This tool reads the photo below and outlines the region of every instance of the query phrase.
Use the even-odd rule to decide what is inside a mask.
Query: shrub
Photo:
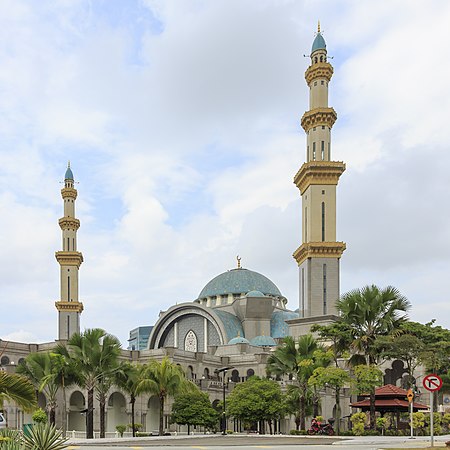
[[[152,436],[152,433],[144,432],[136,432],[135,436],[138,437],[148,437]]]
[[[122,436],[123,438],[123,433],[126,431],[127,427],[126,425],[116,425],[116,427],[115,427],[121,438]]]
[[[67,438],[62,437],[62,431],[55,428],[57,427],[50,424],[37,423],[36,425],[29,430],[29,435],[24,435],[23,439],[25,450],[33,450],[37,449],[42,450],[64,450],[67,446]]]
[[[373,430],[367,429],[369,430],[364,430],[362,434],[364,436],[379,436],[380,434],[381,433],[377,430]]]
[[[135,432],[140,430],[143,426],[141,423],[136,423],[135,422],[134,427]],[[128,424],[127,426],[132,432],[133,426],[132,424]]]
[[[41,408],[39,408],[33,413],[32,418],[33,422],[37,424],[39,423],[46,424],[48,421],[47,413]]]
[[[383,435],[386,428],[387,423],[387,419],[383,417],[378,417],[376,420],[376,426],[379,431],[380,429]]]
[[[291,431],[290,429],[290,434],[293,435],[307,435],[307,431],[305,430],[300,430],[292,429]]]
[[[366,414],[363,412],[353,414],[350,418],[350,419],[353,425],[352,430],[355,436],[356,435],[363,435],[364,431],[364,429],[367,418]]]

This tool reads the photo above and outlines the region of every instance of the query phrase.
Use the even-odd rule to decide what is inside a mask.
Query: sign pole
[[[433,418],[434,420],[433,414],[434,404],[433,406],[434,395],[433,391],[430,391],[430,437],[431,447],[434,447],[434,428]]]
[[[413,439],[414,439],[413,428],[413,402],[410,402],[410,438]]]

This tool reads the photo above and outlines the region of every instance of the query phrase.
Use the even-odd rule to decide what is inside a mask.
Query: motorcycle
[[[311,424],[311,428],[307,430],[307,434],[310,435],[322,435],[333,436],[334,434],[334,430],[331,424],[327,423],[323,424],[319,422],[314,422]]]

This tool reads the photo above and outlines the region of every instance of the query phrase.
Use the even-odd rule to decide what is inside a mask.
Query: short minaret
[[[300,286],[299,306],[300,316],[305,318],[337,314],[335,304],[339,296],[339,260],[346,247],[345,243],[336,241],[336,188],[340,175],[345,171],[345,163],[331,160],[331,130],[337,118],[335,110],[328,106],[328,86],[333,74],[333,68],[327,60],[327,53],[325,41],[321,33],[319,24],[317,33],[313,43],[310,57],[312,62],[305,73],[305,78],[310,90],[309,111],[305,112],[301,120],[301,124],[307,136],[306,161],[295,176],[294,182],[299,189],[302,197],[302,244],[293,255],[299,266]]]
[[[82,253],[77,251],[77,231],[80,225],[79,220],[75,218],[75,201],[77,197],[77,191],[74,187],[74,177],[69,163],[65,174],[64,187],[61,192],[64,203],[64,216],[59,220],[59,224],[62,231],[62,250],[55,253],[56,258],[60,266],[60,300],[55,303],[58,313],[58,340],[67,340],[75,333],[80,331],[80,315],[83,310],[83,304],[79,302],[78,293],[78,272],[83,259]]]

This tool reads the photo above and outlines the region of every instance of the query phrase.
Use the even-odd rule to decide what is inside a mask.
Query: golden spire
[[[68,167],[70,170],[70,160],[68,160]]]
[[[241,258],[238,254],[237,256],[237,268],[240,269],[241,267]]]
[[[318,20],[318,33],[320,33],[320,20]]]

